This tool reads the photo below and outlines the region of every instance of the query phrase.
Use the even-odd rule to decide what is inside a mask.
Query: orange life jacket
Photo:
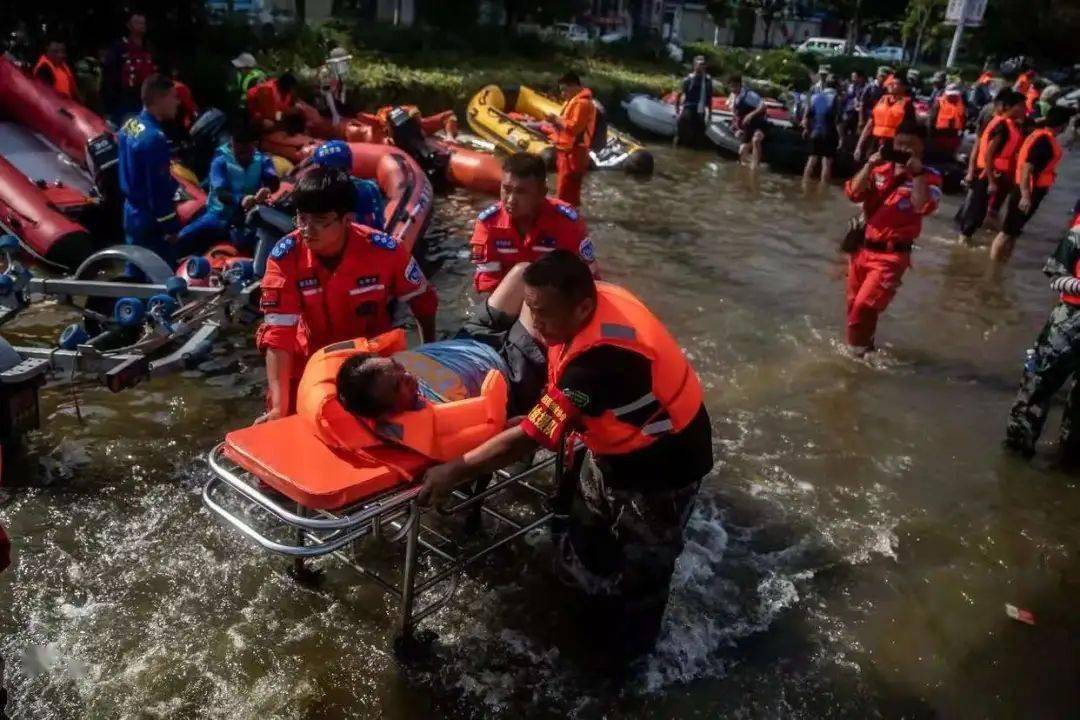
[[[907,112],[907,107],[911,100],[907,97],[897,100],[891,95],[885,95],[875,104],[872,113],[873,122],[872,133],[874,137],[885,138],[894,138]]]
[[[701,408],[703,397],[700,381],[678,344],[660,321],[629,291],[609,283],[597,282],[597,308],[587,325],[566,344],[549,347],[549,383],[555,386],[568,363],[589,349],[606,345],[630,350],[649,359],[652,372],[652,389],[648,394],[621,408],[606,411],[598,417],[583,416],[582,440],[587,447],[598,455],[626,454],[650,445],[661,435],[680,432],[692,421]],[[620,418],[650,406],[656,408],[641,423],[631,423]]]
[[[343,363],[360,352],[388,356],[406,349],[404,330],[396,329],[370,339],[361,338],[328,346],[315,353],[308,361],[297,392],[297,414],[310,420],[315,435],[329,447],[353,458],[383,465],[394,464],[383,451],[387,446],[410,451],[434,462],[443,462],[459,457],[505,429],[508,388],[505,378],[496,371],[489,372],[482,385],[480,396],[441,404],[426,403],[419,409],[399,414],[390,419],[376,422],[357,417],[346,410],[337,399],[337,374]]]
[[[33,74],[36,76],[41,68],[45,67],[51,71],[53,78],[53,87],[60,94],[65,97],[72,97],[76,86],[75,77],[67,63],[55,64],[44,55],[41,55],[33,70]]]
[[[977,168],[982,170],[987,168],[986,162],[992,133],[1001,122],[1005,122],[1008,129],[1008,137],[1004,145],[995,158],[994,169],[1004,173],[1010,173],[1014,171],[1016,156],[1021,144],[1022,136],[1019,128],[1011,118],[999,115],[993,117],[986,127],[979,141],[976,163]]]
[[[568,101],[562,109],[560,114],[563,119],[581,115],[588,118],[585,129],[576,133],[566,128],[557,129],[554,143],[556,148],[562,150],[572,150],[578,148],[591,149],[596,125],[596,112],[591,91],[586,88]]]
[[[963,129],[965,120],[965,107],[962,101],[957,102],[947,101],[944,95],[937,99],[937,114],[935,126],[935,130],[948,130],[959,131]]]
[[[1046,138],[1050,141],[1053,153],[1051,159],[1046,166],[1038,175],[1031,178],[1033,188],[1051,188],[1056,178],[1056,169],[1063,157],[1063,151],[1052,131],[1046,128],[1039,128],[1034,131],[1026,138],[1021,146],[1017,156],[1016,173],[1015,179],[1018,186],[1021,181],[1022,168],[1028,161],[1028,156],[1035,143],[1041,138]]]
[[[283,94],[278,87],[276,79],[270,79],[250,87],[246,94],[248,112],[252,120],[257,122],[266,119],[276,122],[281,120],[284,113],[288,111],[293,105],[293,92]]]

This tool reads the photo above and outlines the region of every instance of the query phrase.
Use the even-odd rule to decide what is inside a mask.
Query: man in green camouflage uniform
[[[1033,455],[1053,397],[1064,384],[1080,370],[1080,278],[1077,273],[1080,256],[1080,216],[1044,266],[1044,271],[1050,278],[1050,287],[1061,294],[1061,300],[1052,311],[1033,348],[1028,351],[1018,395],[1010,413],[1005,446],[1029,457]],[[1074,382],[1067,400],[1061,431],[1061,448],[1067,456],[1080,457],[1080,384]]]

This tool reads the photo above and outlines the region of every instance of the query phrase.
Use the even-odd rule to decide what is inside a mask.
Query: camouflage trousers
[[[1006,436],[1006,444],[1028,455],[1033,454],[1047,417],[1052,398],[1080,369],[1080,307],[1060,303],[1054,309],[1028,355],[1016,400],[1011,410]],[[1067,454],[1074,454],[1080,449],[1080,386],[1074,379],[1066,404],[1061,430],[1061,448]]]
[[[562,581],[579,592],[585,601],[587,628],[598,635],[610,653],[627,662],[651,650],[659,634],[675,563],[683,548],[683,535],[700,483],[699,478],[673,491],[645,492],[613,488],[605,478],[604,471],[590,453],[586,453],[574,496],[570,502],[567,532],[559,540],[556,571]]]

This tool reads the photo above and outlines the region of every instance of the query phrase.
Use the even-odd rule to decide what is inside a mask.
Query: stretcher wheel
[[[187,276],[192,279],[204,279],[209,277],[212,269],[210,261],[206,257],[200,256],[190,257],[187,262],[185,268]]]
[[[141,323],[145,315],[145,306],[139,298],[131,297],[124,297],[117,300],[114,309],[113,316],[115,321],[122,327],[133,327]]]
[[[168,294],[173,297],[177,297],[185,292],[186,292],[188,286],[186,280],[181,277],[174,276],[166,279],[164,283],[165,288]]]
[[[0,252],[12,252],[17,251],[20,247],[19,239],[15,235],[9,234],[0,235]]]
[[[11,293],[14,289],[15,281],[13,277],[7,274],[0,275],[0,297]]]
[[[148,312],[152,314],[156,311],[162,320],[166,321],[170,320],[173,314],[179,307],[179,303],[172,297],[166,294],[157,294],[148,299],[146,306]]]
[[[78,323],[73,323],[65,328],[60,335],[58,345],[62,350],[73,350],[90,339],[90,337],[86,330]]]
[[[229,262],[226,268],[226,276],[228,280],[245,284],[253,280],[255,276],[254,267],[254,261],[247,259],[237,259]]]

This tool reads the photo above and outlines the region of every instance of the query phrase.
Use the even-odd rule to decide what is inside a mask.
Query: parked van
[[[824,56],[833,56],[845,54],[847,41],[841,38],[811,37],[806,40],[795,48],[797,52],[809,52]],[[858,56],[867,56],[869,53],[863,48],[856,45],[853,50],[852,54]]]

